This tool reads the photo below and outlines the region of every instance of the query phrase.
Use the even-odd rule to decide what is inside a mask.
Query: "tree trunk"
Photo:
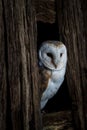
[[[6,106],[7,102],[6,104],[7,100],[7,92],[6,94],[7,88],[7,81],[6,83],[7,78],[6,69],[7,71],[6,66],[6,57],[5,48],[6,50],[5,46],[5,42],[4,35],[5,37],[4,32],[4,27],[3,12],[2,3],[0,0],[0,130],[5,130],[6,128],[6,124],[5,126],[6,122],[6,111],[7,107]]]
[[[0,89],[0,129],[3,130],[7,129],[16,130],[41,130],[41,125],[40,112],[38,91],[39,91],[38,82],[38,78],[37,59],[37,49],[36,51],[37,46],[36,44],[37,40],[36,38],[37,34],[35,16],[35,12],[32,1],[30,0],[14,0],[16,1],[10,0],[3,0],[0,4]]]
[[[57,2],[56,0],[57,8],[57,18],[59,30],[60,38],[61,42],[62,41],[66,44],[68,53],[68,58],[67,73],[67,81],[70,92],[70,94],[72,98],[72,107],[74,119],[76,129],[86,130],[87,128],[85,120],[87,120],[86,117],[87,119],[87,93],[86,95],[87,89],[86,85],[87,87],[86,75],[87,67],[86,63],[87,59],[86,50],[86,35],[84,35],[85,31],[84,20],[83,21],[84,13],[81,7],[81,0],[71,0],[73,1],[68,0],[64,1],[58,0]],[[87,26],[86,27],[87,29]]]

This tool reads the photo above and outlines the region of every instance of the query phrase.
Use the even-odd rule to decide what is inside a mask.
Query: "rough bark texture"
[[[7,99],[6,89],[7,85],[6,80],[7,76],[6,75],[6,58],[5,47],[4,32],[4,27],[3,12],[2,3],[0,0],[0,128],[1,130],[5,130],[6,128],[6,124],[5,126],[6,122],[6,104],[7,100],[6,97]]]
[[[54,23],[56,19],[55,20],[56,15],[55,6],[55,0],[34,0],[34,4],[36,9],[36,15],[37,21],[41,21],[46,23],[46,22],[50,23]]]
[[[71,0],[73,1],[68,0],[64,1],[58,0],[57,3],[57,17],[59,30],[60,36],[60,40],[64,42],[66,44],[68,52],[68,58],[67,75],[67,79],[68,85],[72,99],[72,108],[74,120],[75,125],[76,129],[86,130],[87,128],[86,122],[87,118],[87,93],[86,95],[87,89],[87,69],[86,60],[87,62],[87,58],[86,49],[87,51],[86,42],[87,37],[86,34],[87,30],[86,32],[87,25],[84,26],[84,22],[86,15],[83,11],[82,8],[81,0]],[[84,3],[83,1],[82,3]]]
[[[72,119],[72,115],[70,111],[60,111],[60,112],[45,114],[43,116],[43,126],[44,124],[43,130],[49,130],[47,129],[52,130],[74,130],[73,127]]]
[[[83,38],[84,42],[82,46],[82,51],[84,52],[81,52],[80,56],[81,54],[83,58],[82,59],[83,63],[82,64],[82,81],[83,89],[83,93],[84,103],[83,101],[84,107],[85,117],[86,127],[87,130],[87,93],[86,95],[87,89],[87,42],[86,44],[87,40],[87,1],[85,0],[81,0],[81,6],[82,4],[81,8],[82,6],[83,15],[84,29],[83,27],[84,33],[83,31],[84,39]]]
[[[36,27],[35,16],[35,12],[32,1],[30,0],[4,0],[0,1],[0,130],[10,129],[13,130],[41,130],[40,109],[39,105],[38,82],[37,58],[36,45]]]

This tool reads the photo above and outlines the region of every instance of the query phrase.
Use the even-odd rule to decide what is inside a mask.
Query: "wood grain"
[[[43,130],[49,130],[47,129],[52,130],[75,130],[73,129],[72,116],[70,111],[59,111],[61,112],[52,113],[44,114],[43,117]]]
[[[85,74],[87,69],[86,62],[87,61],[86,54],[86,40],[84,34],[85,33],[84,30],[85,30],[84,25],[83,16],[84,12],[82,12],[81,5],[81,0],[76,0],[69,1],[69,0],[61,2],[63,1],[59,0],[57,3],[57,16],[59,31],[60,36],[60,40],[62,40],[66,45],[68,52],[68,58],[67,75],[67,80],[68,86],[70,93],[70,94],[72,98],[72,109],[73,113],[74,121],[76,128],[77,129],[85,130],[86,128],[85,116],[86,112],[85,109],[87,109],[85,105],[87,102],[86,97],[83,95],[87,95],[86,92],[87,91],[85,86],[87,85],[86,76]]]
[[[55,5],[55,0],[34,0],[34,3],[36,11],[36,15],[37,21],[41,21],[45,23],[47,22],[50,23],[54,23],[56,19],[55,20],[56,16]]]
[[[5,30],[4,26],[3,11],[3,5],[1,1],[0,2],[0,129],[5,130],[6,128],[6,124],[5,126],[6,122],[6,116],[7,106],[6,108],[7,100],[7,85],[6,80],[7,82],[7,76],[6,71],[7,73],[6,64],[7,66],[6,59],[5,46],[4,31],[5,31],[4,28]]]
[[[1,9],[0,16],[0,27],[0,62],[1,60],[0,69],[0,80],[1,84],[0,95],[0,115],[1,113],[0,120],[0,129],[4,130],[6,125],[7,129],[15,130],[41,130],[41,125],[40,110],[39,103],[38,76],[37,62],[37,58],[36,29],[35,9],[31,0],[27,1],[23,0],[16,1],[8,0],[4,0],[1,4],[3,3],[3,20],[2,17],[2,5],[0,5],[1,6],[0,11]],[[6,83],[7,85],[7,100],[6,97]],[[5,121],[5,120],[5,115],[6,113],[7,121]],[[7,112],[6,109],[6,100],[7,102]],[[4,20],[4,24],[3,26],[3,21]],[[6,65],[5,67],[5,63],[6,61]],[[6,73],[5,71],[6,68]],[[6,78],[4,77],[7,76]]]

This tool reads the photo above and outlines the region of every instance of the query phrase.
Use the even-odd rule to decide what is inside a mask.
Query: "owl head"
[[[41,48],[39,50],[39,56],[40,60],[45,67],[51,70],[60,70],[66,66],[67,58],[67,51],[66,47],[62,42],[58,41],[45,41],[44,43],[43,41]]]

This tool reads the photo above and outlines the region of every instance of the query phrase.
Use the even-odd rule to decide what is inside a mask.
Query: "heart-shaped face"
[[[52,70],[60,70],[64,67],[66,66],[67,58],[67,51],[65,46],[62,42],[56,41],[45,41],[47,42],[43,42],[41,47],[39,51],[39,56],[40,60],[45,67]]]

